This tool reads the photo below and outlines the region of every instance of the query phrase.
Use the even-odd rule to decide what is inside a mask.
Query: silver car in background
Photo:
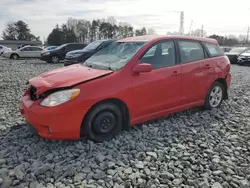
[[[0,45],[0,56],[5,52],[11,51],[11,48],[5,47],[7,46]]]
[[[5,52],[2,54],[2,57],[13,59],[18,60],[16,59],[23,58],[39,58],[41,56],[41,52],[43,49],[42,47],[36,46],[26,46],[24,47],[23,47],[15,51],[11,51]]]

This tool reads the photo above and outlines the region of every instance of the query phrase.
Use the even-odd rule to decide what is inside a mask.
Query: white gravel
[[[153,121],[141,126],[134,127],[129,132],[125,131],[111,141],[98,144],[85,140],[79,141],[49,141],[33,135],[26,126],[18,111],[19,100],[25,89],[25,82],[30,78],[40,73],[62,66],[62,64],[51,65],[37,60],[22,60],[16,61],[0,59],[0,188],[12,187],[49,188],[57,187],[68,188],[76,187],[81,188],[86,187],[90,188],[99,187],[127,187],[157,188],[162,187],[186,187],[218,188],[223,187],[248,188],[250,179],[250,97],[250,67],[232,66],[233,81],[229,93],[229,98],[219,110],[205,111],[199,108],[186,111]]]

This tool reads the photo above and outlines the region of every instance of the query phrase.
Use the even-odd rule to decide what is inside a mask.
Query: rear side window
[[[179,46],[180,50],[181,57],[182,63],[186,63],[196,61],[201,60],[205,58],[205,56],[203,48],[199,42],[191,41],[178,41]]]
[[[223,51],[218,45],[209,43],[204,43],[206,47],[207,48],[209,53],[211,57],[224,56],[224,52]]]

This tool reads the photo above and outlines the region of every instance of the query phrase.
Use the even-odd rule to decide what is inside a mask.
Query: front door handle
[[[206,69],[210,69],[212,67],[208,64],[207,64],[203,67]]]
[[[176,76],[180,74],[178,71],[174,71],[171,75],[172,76]]]

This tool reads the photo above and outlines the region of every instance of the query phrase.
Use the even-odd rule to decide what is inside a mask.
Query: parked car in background
[[[224,100],[228,98],[227,90],[231,83],[230,62],[218,45],[217,41],[213,39],[184,36],[156,36],[140,36],[122,39],[113,42],[96,53],[83,63],[61,68],[44,73],[29,80],[29,86],[21,100],[20,111],[28,123],[33,126],[40,136],[49,139],[79,139],[81,135],[86,135],[89,139],[99,142],[111,139],[117,135],[122,129],[176,112],[203,105],[207,109],[218,108]]]
[[[64,66],[66,66],[86,61],[87,59],[100,50],[111,43],[112,42],[116,40],[110,39],[108,40],[98,40],[91,43],[84,48],[80,50],[76,50],[68,52],[65,57],[64,62]]]
[[[5,52],[11,51],[12,49],[2,45],[0,45],[0,56]]]
[[[231,47],[221,46],[221,48],[224,52],[228,52],[233,48]]]
[[[79,43],[66,43],[68,44],[64,44],[58,47],[53,50],[49,51],[44,51],[46,52],[41,53],[41,60],[43,60],[49,63],[58,63],[62,60],[64,60],[66,54],[70,51],[82,49],[87,46],[87,44]]]
[[[238,56],[238,63],[239,65],[243,65],[250,64],[250,49],[247,50],[247,51],[243,53]]]
[[[43,49],[42,47],[36,46],[27,46],[23,47],[15,51],[11,51],[5,52],[2,54],[3,57],[17,60],[17,59],[22,58],[39,58],[41,54],[41,52]]]
[[[231,51],[225,53],[228,57],[230,61],[232,64],[236,64],[238,60],[238,56],[250,49],[250,47],[236,47],[234,48],[231,49],[233,50],[229,50]]]

